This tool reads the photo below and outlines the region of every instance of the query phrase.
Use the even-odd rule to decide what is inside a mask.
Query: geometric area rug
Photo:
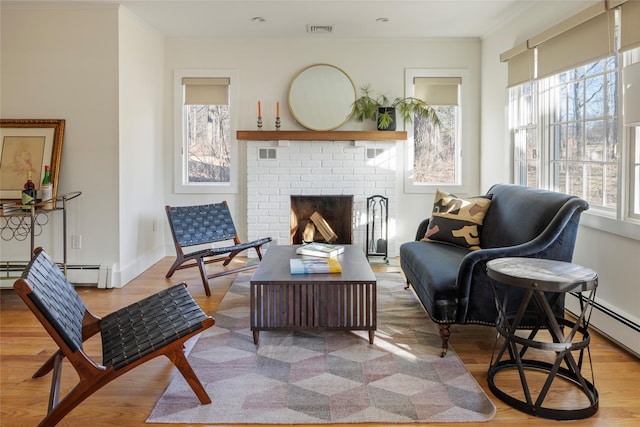
[[[211,404],[202,406],[181,375],[175,375],[148,418],[147,423],[226,424],[424,423],[435,422],[482,422],[494,418],[496,408],[465,367],[451,347],[444,358],[440,358],[441,344],[437,326],[430,320],[411,291],[404,289],[405,284],[400,273],[377,273],[377,328],[373,345],[369,344],[367,331],[336,332],[332,331],[277,332],[261,331],[258,346],[254,345],[249,322],[249,283],[252,273],[240,273],[214,314],[216,323],[193,340],[188,359],[212,400]]]

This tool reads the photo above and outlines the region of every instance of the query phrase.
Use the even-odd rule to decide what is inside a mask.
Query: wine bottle
[[[55,203],[51,200],[53,197],[53,186],[50,175],[50,167],[46,164],[44,175],[40,189],[41,195],[41,199],[43,203],[42,208],[47,210],[54,209]]]
[[[35,204],[37,195],[35,185],[32,181],[31,175],[31,171],[28,171],[27,181],[24,186],[22,193],[22,211],[30,212],[33,204]]]

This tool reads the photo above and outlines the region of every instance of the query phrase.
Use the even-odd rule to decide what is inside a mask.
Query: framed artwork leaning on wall
[[[39,194],[40,187],[44,174],[45,166],[49,165],[51,180],[53,187],[53,198],[57,198],[57,190],[64,132],[65,120],[61,119],[49,119],[45,120],[31,119],[0,119],[0,200],[13,200],[21,198],[21,193],[28,176],[29,172]]]

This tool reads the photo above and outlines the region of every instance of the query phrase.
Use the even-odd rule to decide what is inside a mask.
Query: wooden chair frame
[[[177,367],[202,404],[212,403],[184,354],[184,342],[213,325],[215,320],[204,313],[187,292],[184,284],[174,286],[101,318],[93,314],[85,307],[77,293],[66,279],[60,269],[42,249],[38,248],[22,276],[14,284],[14,289],[53,339],[59,348],[32,377],[41,377],[53,370],[50,396],[47,414],[39,426],[54,426],[81,402],[108,383],[138,366],[156,357],[164,355]],[[64,356],[68,359],[79,377],[77,385],[58,403],[62,372],[62,363]],[[83,342],[98,333],[102,335],[103,364],[96,363],[83,351]],[[157,308],[161,304],[163,310],[154,310],[150,313],[149,307]],[[144,325],[145,332],[133,331]],[[134,317],[135,312],[141,316]]]
[[[235,273],[257,267],[257,265],[245,266],[208,275],[205,265],[211,263],[222,262],[225,267],[241,252],[248,249],[254,248],[260,261],[262,258],[261,246],[272,241],[271,236],[244,243],[239,238],[226,201],[214,204],[173,207],[169,206],[165,207],[176,251],[176,260],[166,274],[166,278],[170,278],[176,270],[198,266],[201,278],[207,296],[211,295],[208,281],[212,278]],[[192,246],[217,244],[227,241],[230,245],[201,249],[186,253],[184,249]]]

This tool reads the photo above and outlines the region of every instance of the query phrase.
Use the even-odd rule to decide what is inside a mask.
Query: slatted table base
[[[369,334],[369,342],[373,343],[376,326],[376,281],[368,281],[360,283],[320,282],[315,283],[306,281],[298,283],[292,281],[282,282],[267,282],[251,281],[250,290],[251,329],[253,333],[254,343],[258,343],[260,331],[277,330],[288,331],[311,330],[367,330]]]

